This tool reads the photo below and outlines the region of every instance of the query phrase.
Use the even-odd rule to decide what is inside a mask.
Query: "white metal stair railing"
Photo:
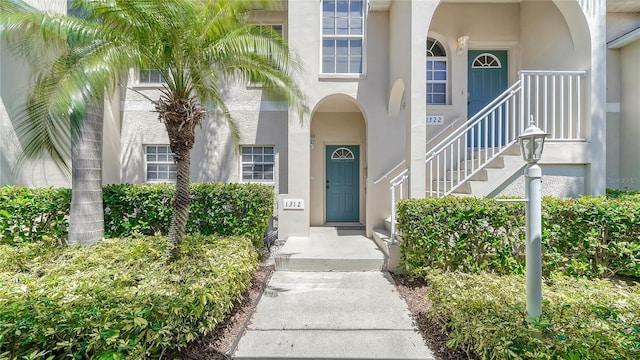
[[[550,140],[569,141],[583,140],[582,98],[584,90],[580,79],[585,75],[585,71],[520,71],[520,79],[432,149],[426,158],[427,197],[439,197],[449,195],[502,154],[517,141],[518,136],[526,128],[528,117],[532,116],[536,125],[551,133]]]
[[[391,244],[395,243],[397,234],[396,219],[396,205],[398,201],[404,199],[408,198],[409,190],[408,182],[409,178],[409,171],[410,170],[406,169],[392,179],[390,180],[391,202],[390,227],[390,238]]]
[[[426,160],[427,197],[439,197],[449,195],[515,142],[519,133],[519,121],[518,94],[521,89],[521,81],[518,81],[487,105],[469,120],[432,149]]]

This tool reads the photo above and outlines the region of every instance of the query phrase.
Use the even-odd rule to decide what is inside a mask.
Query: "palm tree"
[[[288,46],[277,33],[268,28],[251,24],[248,14],[254,8],[267,9],[276,2],[265,0],[75,0],[72,5],[84,18],[44,13],[18,0],[2,0],[0,29],[14,52],[31,59],[36,73],[36,81],[26,103],[21,130],[28,145],[25,153],[32,157],[48,151],[60,164],[65,165],[64,145],[81,138],[84,124],[99,124],[99,110],[103,97],[111,93],[126,76],[128,69],[137,66],[160,71],[166,83],[161,97],[153,101],[160,120],[165,125],[177,167],[176,190],[172,204],[174,210],[169,235],[167,259],[175,258],[177,246],[183,238],[189,213],[190,152],[194,144],[196,128],[206,116],[222,116],[229,124],[234,141],[238,139],[238,129],[222,97],[221,84],[233,81],[257,83],[283,97],[301,118],[308,112],[304,97],[293,77],[299,68]],[[215,109],[211,115],[206,112],[209,107]]]

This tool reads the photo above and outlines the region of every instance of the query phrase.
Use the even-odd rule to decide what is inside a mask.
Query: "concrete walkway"
[[[289,271],[277,270],[273,275],[259,303],[246,333],[240,341],[235,354],[235,359],[434,359],[431,351],[426,347],[420,334],[416,332],[405,303],[399,296],[389,274],[381,271],[324,271],[327,267],[327,261],[317,262],[323,271],[311,271],[310,266],[304,266],[306,271]],[[364,253],[370,252],[369,244],[361,239]],[[304,248],[296,252],[299,261],[304,258]],[[326,245],[335,246],[335,239],[328,239]],[[286,243],[281,252],[287,251]],[[362,258],[356,254],[354,259]],[[326,232],[327,237],[333,236]]]

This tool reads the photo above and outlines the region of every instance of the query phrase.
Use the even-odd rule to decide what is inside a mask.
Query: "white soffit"
[[[640,12],[640,0],[607,0],[607,12]]]
[[[607,0],[607,12],[640,12],[640,0]],[[369,6],[372,11],[388,11],[392,0],[369,0]],[[454,2],[465,3],[463,2],[472,3],[477,2],[484,3],[519,3],[524,0],[450,0],[442,0],[442,2]],[[547,0],[536,0],[539,1],[549,1]]]
[[[392,0],[369,0],[369,6],[371,11],[388,11],[390,7]]]

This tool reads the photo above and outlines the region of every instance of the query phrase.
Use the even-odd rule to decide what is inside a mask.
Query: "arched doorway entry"
[[[367,162],[366,157],[366,122],[360,106],[356,100],[347,95],[335,94],[326,97],[319,102],[314,111],[311,118],[311,148],[310,221],[312,226],[337,223],[364,224],[365,214],[365,186]]]

